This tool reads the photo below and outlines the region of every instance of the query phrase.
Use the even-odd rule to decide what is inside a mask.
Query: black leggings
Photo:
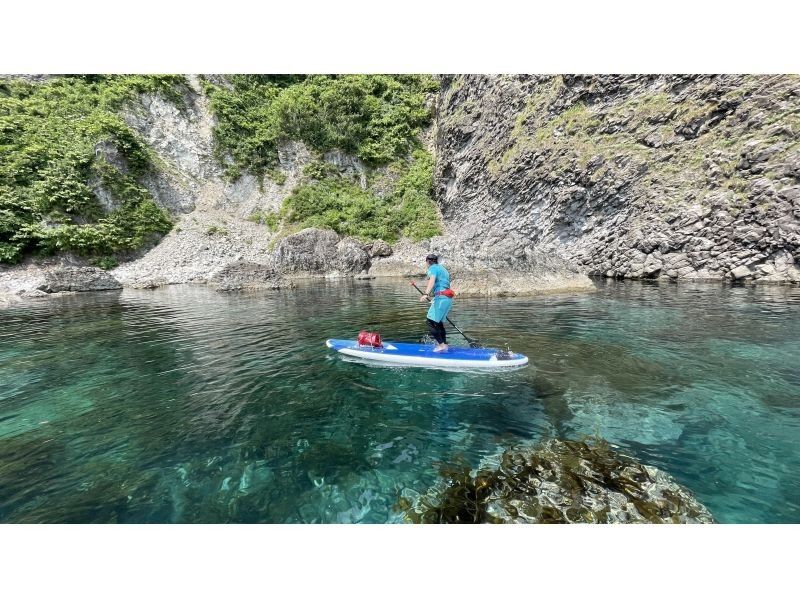
[[[444,327],[443,322],[435,322],[429,318],[427,318],[426,321],[431,334],[438,343],[442,344],[446,343],[446,332]]]

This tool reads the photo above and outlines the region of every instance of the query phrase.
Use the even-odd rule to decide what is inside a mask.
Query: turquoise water
[[[378,330],[395,341],[418,341],[424,332],[425,308],[403,281],[312,282],[293,291],[225,295],[195,286],[92,294],[37,301],[0,310],[0,522],[393,522],[401,519],[393,510],[399,493],[422,492],[436,480],[440,464],[466,459],[472,464],[515,443],[555,436],[569,439],[598,433],[624,452],[667,471],[694,492],[720,522],[800,522],[800,288],[609,282],[593,294],[493,300],[458,299],[451,315],[455,323],[484,342],[527,354],[533,365],[515,371],[476,373],[370,366],[345,360],[324,348],[326,337],[352,338],[361,328]]]

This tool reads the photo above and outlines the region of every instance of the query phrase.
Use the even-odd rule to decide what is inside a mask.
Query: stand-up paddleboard
[[[342,354],[370,360],[391,363],[400,365],[463,368],[497,368],[521,366],[528,363],[528,358],[523,355],[496,349],[450,346],[445,352],[433,352],[434,344],[406,343],[384,341],[381,347],[360,344],[354,340],[328,339],[326,346]]]

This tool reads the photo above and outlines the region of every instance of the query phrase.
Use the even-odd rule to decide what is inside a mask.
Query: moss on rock
[[[442,480],[425,494],[413,500],[406,496],[400,498],[397,507],[411,522],[424,523],[714,523],[713,517],[688,491],[663,472],[617,453],[607,442],[598,439],[589,441],[547,440],[534,447],[519,447],[506,450],[498,459],[473,471],[466,463],[444,466],[441,471]]]

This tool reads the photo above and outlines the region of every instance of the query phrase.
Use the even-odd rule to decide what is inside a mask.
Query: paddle
[[[462,331],[447,317],[446,318],[447,322],[454,328],[468,341],[471,348],[480,348],[482,345],[467,335]],[[409,282],[422,296],[426,294],[416,285],[414,281]]]

